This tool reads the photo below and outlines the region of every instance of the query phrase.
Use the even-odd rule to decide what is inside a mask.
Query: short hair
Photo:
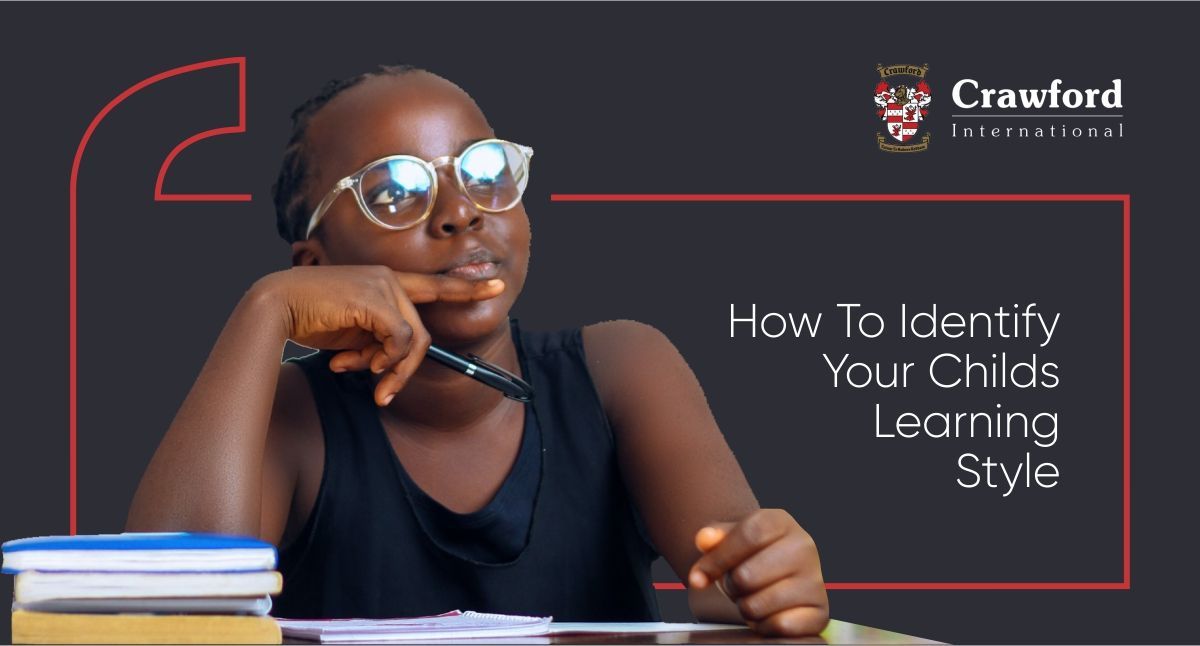
[[[285,149],[280,170],[272,189],[272,196],[276,214],[277,229],[281,237],[289,243],[304,239],[311,210],[304,197],[303,188],[308,178],[308,164],[306,146],[306,136],[309,123],[321,108],[339,94],[369,78],[380,76],[400,76],[413,72],[425,72],[422,68],[406,64],[388,65],[380,64],[377,69],[346,78],[329,80],[318,94],[308,99],[292,111],[292,131]]]

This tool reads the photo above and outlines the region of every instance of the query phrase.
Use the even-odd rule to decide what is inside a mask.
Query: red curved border
[[[1123,244],[1123,509],[1123,578],[1119,581],[1087,582],[1064,581],[1046,582],[825,582],[827,590],[1131,590],[1131,499],[1130,495],[1131,381],[1130,365],[1131,259],[1131,194],[551,194],[550,202],[875,202],[949,202],[1114,202],[1122,205]],[[655,590],[685,590],[682,582],[654,582]]]
[[[156,181],[154,197],[155,201],[251,201],[251,194],[185,194],[163,193],[162,188],[168,168],[180,152],[194,143],[207,138],[220,135],[244,133],[246,129],[246,57],[236,57],[179,68],[166,73],[170,75],[189,72],[218,64],[237,64],[239,69],[239,89],[238,93],[239,113],[237,125],[218,128],[199,133],[186,139],[175,147],[167,156],[160,167]]]
[[[171,69],[149,77],[128,88],[113,99],[93,118],[81,139],[75,154],[70,177],[69,270],[70,290],[69,353],[70,357],[69,376],[69,498],[69,524],[71,536],[77,532],[77,182],[83,154],[91,137],[99,125],[115,107],[134,94],[157,82],[199,70],[235,64],[239,67],[239,125],[205,131],[183,141],[170,152],[159,169],[154,195],[155,201],[250,201],[251,196],[247,194],[164,194],[161,189],[167,169],[175,158],[183,149],[199,140],[218,135],[246,132],[246,56],[210,60]]]

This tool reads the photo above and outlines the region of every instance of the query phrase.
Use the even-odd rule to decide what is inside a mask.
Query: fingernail
[[[692,586],[698,588],[702,588],[706,586],[708,582],[707,578],[703,572],[699,570],[693,570],[689,576],[689,580]]]
[[[380,367],[378,368],[372,367],[372,372],[376,374],[380,374],[384,371],[384,367]]]
[[[348,369],[345,367],[331,367],[332,371],[336,373],[341,373],[346,371]]]
[[[505,283],[500,279],[491,279],[486,282],[487,287],[493,288],[499,286],[501,286]]]
[[[392,401],[395,395],[394,392],[393,394],[389,394],[384,400],[383,405],[386,406]]]

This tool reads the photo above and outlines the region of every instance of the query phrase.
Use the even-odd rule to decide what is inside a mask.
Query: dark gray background
[[[1194,137],[1187,112],[1197,100],[1189,69],[1195,5],[1049,4],[726,4],[218,4],[4,5],[6,215],[4,333],[9,354],[0,478],[0,539],[67,532],[68,184],[73,153],[91,118],[120,91],[158,71],[224,56],[248,56],[248,132],[192,145],[171,167],[168,192],[253,193],[252,203],[154,203],[151,196],[158,165],[179,140],[236,121],[236,70],[228,66],[162,82],[129,99],[95,131],[79,181],[79,531],[119,531],[136,482],[237,299],[256,278],[289,263],[268,198],[294,108],[327,81],[387,63],[417,63],[458,83],[476,98],[498,134],[537,149],[526,203],[534,233],[530,277],[513,314],[528,328],[551,329],[615,318],[635,318],[663,329],[687,358],[762,504],[789,509],[818,540],[827,581],[1112,581],[1121,579],[1121,216],[1116,204],[576,204],[549,202],[550,193],[783,192],[1130,193],[1133,197],[1133,589],[1129,591],[833,591],[833,617],[944,640],[982,642],[1187,641],[1196,565],[1191,398],[1192,321]],[[991,87],[1105,87],[1122,77],[1126,138],[1116,141],[951,140],[952,81],[969,76]],[[1063,471],[1059,488],[1000,494],[955,486],[957,456],[966,450],[1016,461],[1032,444],[1024,440],[887,441],[871,437],[874,401],[894,411],[1055,410],[1061,414],[1059,444],[1033,453]],[[1038,355],[1060,364],[1061,387],[1046,391],[832,390],[819,354],[825,352],[922,363],[941,351]],[[836,303],[850,301],[882,313],[894,330],[899,303],[967,312],[1037,301],[1040,311],[1064,313],[1054,342],[1044,349],[1029,341],[844,341]],[[872,103],[876,63],[930,63],[932,148],[915,156],[878,152]],[[729,304],[766,311],[826,312],[819,340],[728,338]],[[669,618],[686,616],[682,591],[659,594]],[[660,562],[655,579],[674,580]]]

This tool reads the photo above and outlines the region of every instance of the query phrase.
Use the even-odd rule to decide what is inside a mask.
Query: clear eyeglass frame
[[[308,239],[328,210],[343,191],[351,190],[362,214],[375,224],[386,229],[396,231],[408,229],[417,226],[430,216],[436,204],[439,182],[437,168],[451,162],[454,167],[454,176],[460,191],[469,198],[476,207],[485,212],[498,213],[511,209],[522,199],[527,180],[531,158],[535,152],[531,147],[496,138],[490,138],[471,143],[457,156],[444,156],[428,161],[412,155],[393,155],[374,160],[337,182],[316,207],[311,216],[303,239]],[[412,222],[401,225],[390,224],[381,220],[372,212],[359,189],[363,175],[380,164],[401,160],[414,162],[424,167],[431,178],[431,187],[428,202],[422,215]],[[496,143],[513,146],[522,153],[522,174],[526,179],[520,186],[515,199],[509,204],[501,208],[493,208],[480,205],[471,195],[464,184],[461,161],[471,151],[480,146]]]

